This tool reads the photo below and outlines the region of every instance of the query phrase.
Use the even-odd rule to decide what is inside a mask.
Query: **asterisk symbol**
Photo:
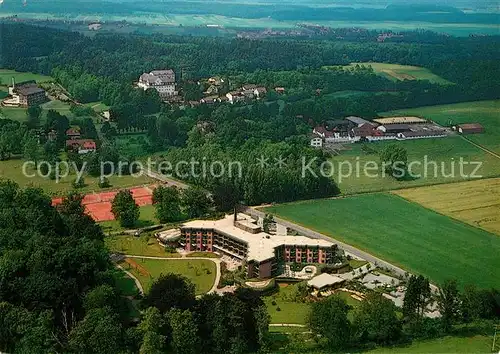
[[[269,166],[268,161],[269,160],[268,158],[261,155],[260,158],[258,156],[257,161],[257,165],[261,167],[261,168],[265,168]]]
[[[280,168],[280,169],[285,167],[287,166],[286,161],[286,159],[281,156],[277,157],[279,158],[274,158],[276,167]]]

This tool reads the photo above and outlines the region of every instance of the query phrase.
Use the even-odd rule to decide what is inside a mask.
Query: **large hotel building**
[[[198,220],[185,223],[180,228],[180,239],[177,235],[178,243],[187,251],[199,251],[216,252],[230,256],[246,262],[248,267],[248,276],[258,278],[268,278],[276,275],[277,267],[279,262],[316,263],[322,263],[329,264],[334,262],[337,249],[336,244],[320,239],[314,239],[303,236],[278,236],[263,232],[261,228],[250,216],[243,214],[227,215],[224,219],[214,221],[206,220]]]

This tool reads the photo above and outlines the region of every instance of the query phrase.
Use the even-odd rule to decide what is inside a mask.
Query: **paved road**
[[[183,182],[176,180],[173,179],[162,174],[148,170],[149,169],[144,169],[144,173],[148,176],[152,178],[160,181],[165,183],[169,186],[175,186],[178,188],[182,189],[186,189],[190,186],[189,185]]]
[[[126,255],[123,257],[132,258],[152,259],[163,260],[206,260],[214,262],[216,265],[216,277],[213,285],[211,289],[206,293],[210,294],[215,292],[220,281],[221,275],[221,259],[217,258],[199,257],[162,257],[146,256],[130,255]]]
[[[121,266],[117,264],[115,264],[117,268],[121,269],[124,273],[126,273],[129,277],[133,279],[138,289],[142,296],[143,294],[144,296],[144,290],[141,283],[140,282],[134,275],[126,270]]]

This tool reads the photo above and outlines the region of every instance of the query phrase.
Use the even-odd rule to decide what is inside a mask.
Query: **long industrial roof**
[[[234,215],[228,215],[224,218],[216,221],[208,220],[197,220],[185,223],[180,228],[205,229],[212,229],[247,244],[248,248],[247,259],[261,262],[270,259],[274,257],[274,249],[279,246],[287,245],[292,246],[307,246],[312,247],[316,246],[325,247],[331,247],[334,243],[319,239],[315,239],[303,236],[282,236],[272,235],[264,232],[252,233],[246,231],[234,225]],[[241,213],[236,217],[239,223],[251,228],[256,228],[257,226],[254,221],[250,216]]]
[[[373,121],[382,125],[389,124],[409,124],[424,123],[428,121],[422,118],[410,116],[402,116],[400,117],[392,117],[373,119]]]

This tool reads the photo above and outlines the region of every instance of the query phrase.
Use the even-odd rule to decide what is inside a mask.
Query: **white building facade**
[[[149,73],[145,73],[141,75],[137,86],[145,90],[152,88],[157,90],[159,94],[162,99],[177,95],[175,80],[175,72],[170,69],[166,70],[156,70]]]

